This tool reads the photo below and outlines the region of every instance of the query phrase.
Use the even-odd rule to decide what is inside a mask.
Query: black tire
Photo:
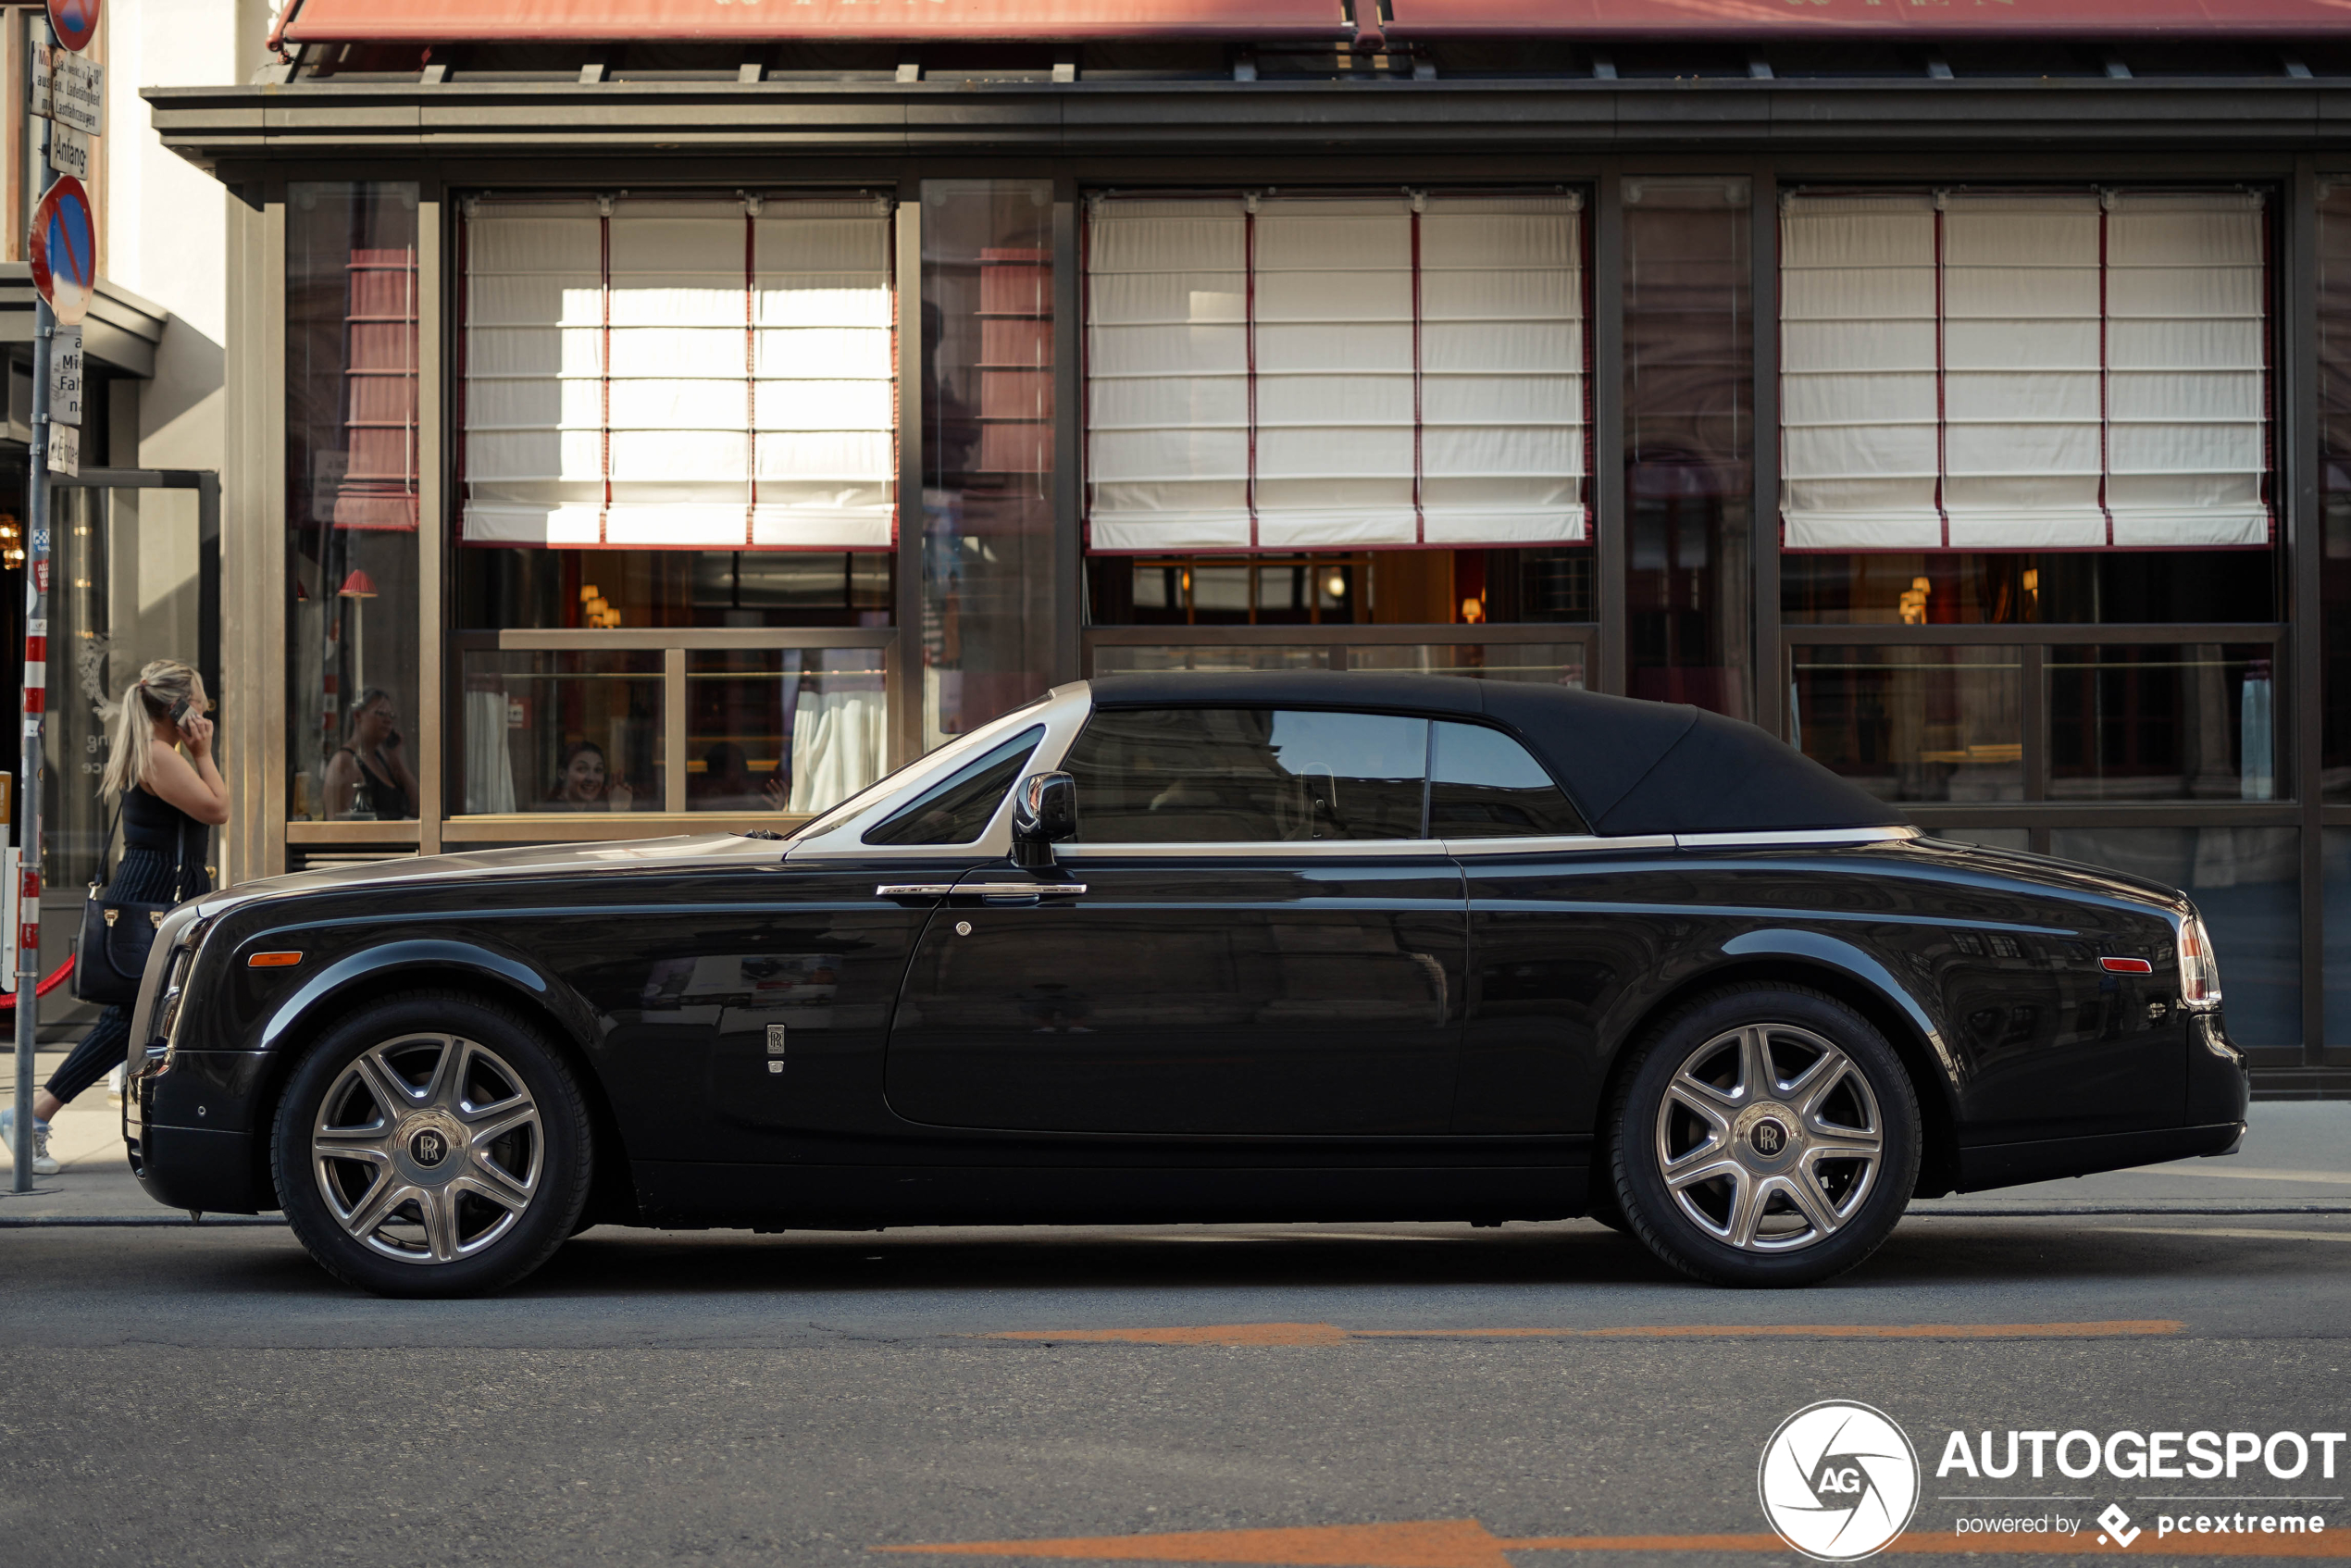
[[[1650,1033],[1622,1080],[1609,1121],[1615,1194],[1634,1234],[1665,1263],[1695,1278],[1721,1285],[1773,1288],[1813,1284],[1851,1269],[1877,1250],[1897,1223],[1915,1188],[1922,1139],[1916,1092],[1898,1057],[1878,1030],[1850,1007],[1823,993],[1790,984],[1762,982],[1707,993],[1675,1012]],[[1767,1093],[1750,1091],[1763,1071],[1773,1078]]]
[[[1585,1216],[1622,1235],[1631,1238],[1635,1234],[1616,1195],[1612,1162],[1596,1166],[1592,1171]]]
[[[272,1173],[290,1226],[316,1262],[343,1281],[388,1297],[450,1297],[495,1291],[533,1273],[574,1231],[589,1195],[593,1152],[590,1116],[574,1074],[536,1027],[514,1011],[461,992],[416,992],[371,1003],[317,1040],[294,1069],[273,1120]]]

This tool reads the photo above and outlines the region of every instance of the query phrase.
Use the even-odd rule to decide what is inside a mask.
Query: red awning
[[[958,42],[1207,38],[1345,40],[1354,35],[1343,0],[296,0],[270,42],[290,44],[430,44],[622,41],[754,44],[800,41]]]
[[[2119,40],[2149,35],[2338,35],[2351,31],[2351,0],[1391,0],[1385,36],[1400,41],[1481,37],[1615,38],[1699,36],[1715,39],[1760,40],[1871,34],[1917,37],[2084,37]]]

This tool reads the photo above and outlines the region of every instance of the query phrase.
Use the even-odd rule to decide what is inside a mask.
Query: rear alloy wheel
[[[572,1231],[585,1201],[589,1161],[589,1124],[578,1088],[563,1061],[518,1017],[469,997],[400,998],[370,1008],[322,1039],[297,1070],[279,1110],[273,1152],[279,1191],[292,1226],[317,1261],[345,1280],[386,1295],[439,1296],[495,1289],[534,1270]]]
[[[1915,1186],[1921,1138],[1915,1095],[1897,1057],[1877,1031],[1850,1008],[1822,994],[1790,986],[1756,986],[1716,993],[1682,1011],[1653,1034],[1620,1097],[1613,1125],[1617,1194],[1636,1234],[1664,1261],[1686,1273],[1715,1283],[1768,1286],[1810,1284],[1857,1265],[1890,1235]]]

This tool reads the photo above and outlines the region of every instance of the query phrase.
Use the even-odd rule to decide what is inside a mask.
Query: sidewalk
[[[2254,1104],[2245,1144],[2235,1156],[2188,1161],[1914,1203],[1911,1213],[1929,1215],[2072,1213],[2124,1211],[2158,1213],[2351,1212],[2351,1101],[2271,1101]],[[126,1221],[187,1224],[186,1215],[158,1206],[130,1174],[120,1135],[120,1104],[98,1085],[64,1111],[53,1126],[51,1149],[64,1169],[56,1176],[37,1177],[33,1193],[12,1193],[13,1165],[8,1151],[0,1150],[0,1229],[35,1222]],[[44,1054],[38,1061],[44,1078],[63,1057]]]

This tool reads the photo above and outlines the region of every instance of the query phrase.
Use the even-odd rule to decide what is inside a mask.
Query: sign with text
[[[55,120],[94,137],[102,133],[104,67],[75,55],[53,55],[52,114]]]
[[[63,121],[52,121],[49,129],[48,157],[54,171],[86,181],[91,177],[91,143],[85,135]]]
[[[97,33],[101,10],[101,0],[47,0],[47,10],[52,28],[59,43],[68,49],[78,53],[87,48]]]
[[[79,428],[83,422],[84,361],[82,329],[58,327],[52,342],[48,392],[48,413],[53,423]]]
[[[46,118],[53,114],[54,53],[50,44],[35,43],[31,47],[31,87],[28,110],[33,116]]]
[[[46,446],[46,467],[49,472],[69,477],[78,477],[80,470],[79,464],[80,430],[76,428],[53,422],[49,426]]]

